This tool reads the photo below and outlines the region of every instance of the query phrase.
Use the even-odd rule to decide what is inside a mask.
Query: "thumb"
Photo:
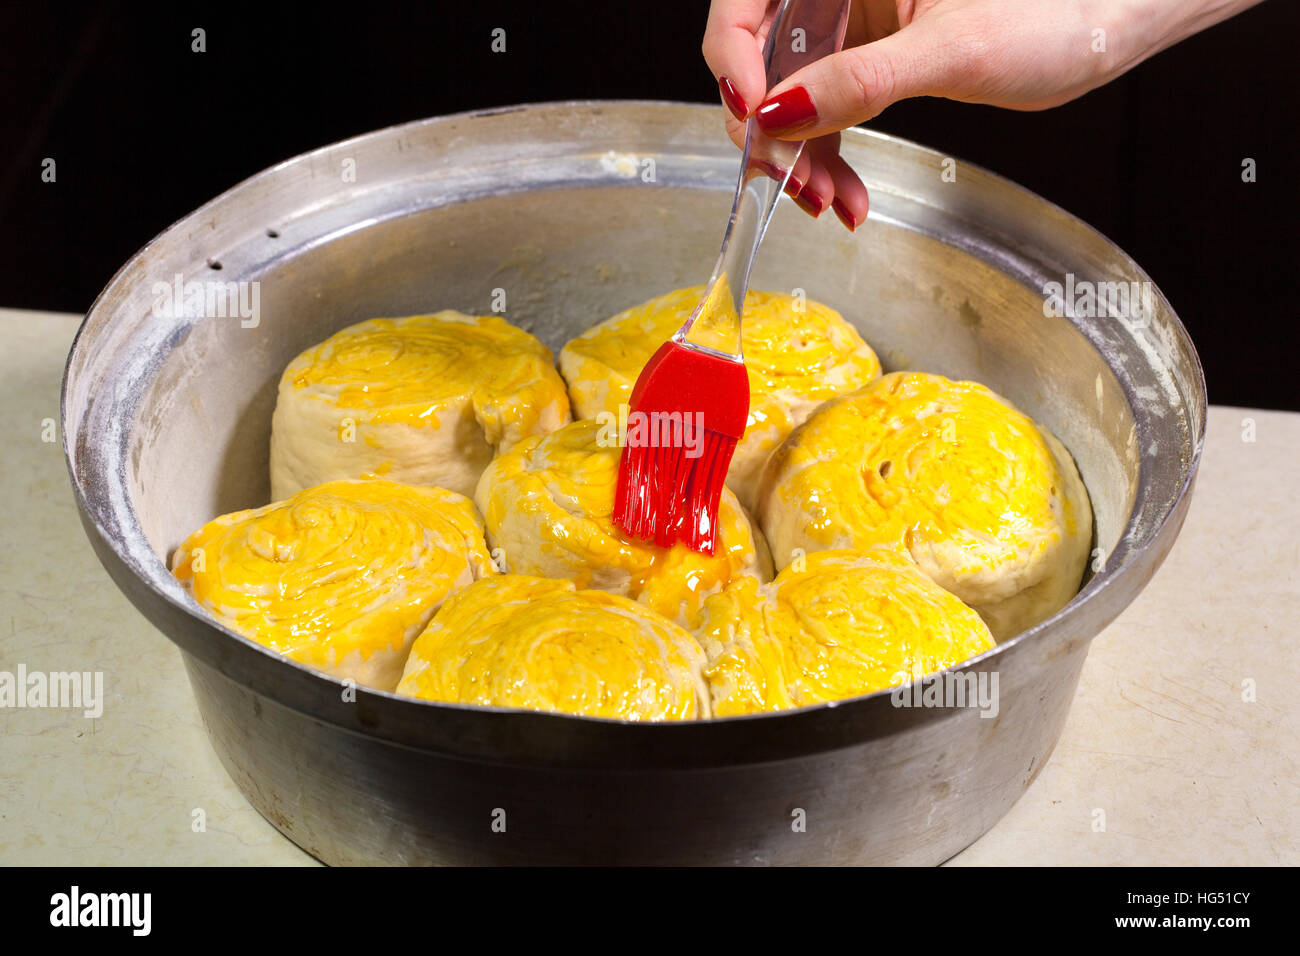
[[[952,58],[943,53],[941,45],[930,42],[925,30],[912,24],[881,39],[827,56],[795,72],[773,88],[756,111],[757,122],[768,135],[788,139],[809,139],[839,131],[871,119],[897,100],[938,92],[947,86]]]

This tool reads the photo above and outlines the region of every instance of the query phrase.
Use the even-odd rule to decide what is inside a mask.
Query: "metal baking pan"
[[[169,574],[165,560],[184,536],[217,514],[266,503],[269,425],[278,375],[294,354],[355,320],[448,308],[485,313],[502,289],[509,317],[557,350],[571,336],[623,308],[675,287],[704,282],[716,252],[739,162],[716,107],[628,101],[539,104],[442,117],[381,130],[296,157],[243,182],[172,226],[128,261],[93,305],[70,352],[61,400],[65,452],[84,526],[104,566],[143,614],[180,648],[211,743],[247,799],[289,838],[326,863],[939,863],[969,845],[1004,815],[1046,763],[1063,726],[1090,641],[1137,595],[1167,554],[1185,516],[1204,437],[1206,394],[1197,354],[1172,309],[1134,262],[1094,229],[1012,183],[962,162],[947,180],[943,154],[875,132],[848,130],[841,149],[872,189],[872,218],[853,235],[782,204],[755,269],[754,288],[797,289],[840,310],[879,352],[887,369],[915,368],[984,382],[1056,432],[1075,456],[1096,510],[1095,572],[1065,610],[958,669],[999,675],[997,716],[972,708],[897,707],[888,691],[792,712],[676,724],[642,724],[424,702],[359,688],[353,702],[341,683],[297,665],[211,621]],[[1140,283],[1149,307],[1140,314],[1049,316],[1050,283]],[[168,309],[166,287],[194,282],[215,296]],[[231,283],[243,306],[220,309],[213,283]]]

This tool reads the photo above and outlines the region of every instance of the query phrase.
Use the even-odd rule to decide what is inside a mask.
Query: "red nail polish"
[[[767,160],[751,157],[750,162],[751,168],[755,168],[776,182],[785,182],[784,191],[793,198],[803,189],[804,183],[791,173],[788,178],[785,169]]]
[[[854,233],[857,224],[846,206],[839,197],[835,197],[832,202],[832,208],[845,227]]]
[[[718,82],[720,91],[723,101],[737,119],[744,122],[748,113],[747,107],[735,86],[727,76],[720,76]]]
[[[794,202],[802,209],[814,218],[819,217],[826,207],[826,203],[823,198],[813,193],[807,191],[803,191],[794,197]]]
[[[817,120],[816,109],[806,89],[801,86],[796,86],[763,102],[756,111],[755,116],[762,130],[769,135],[779,135],[798,131],[814,125]]]

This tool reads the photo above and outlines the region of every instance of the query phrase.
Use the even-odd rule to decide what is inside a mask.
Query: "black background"
[[[0,8],[0,221],[1,305],[83,312],[117,267],[167,225],[248,175],[302,151],[375,128],[432,115],[494,105],[567,98],[644,98],[718,102],[717,88],[698,51],[708,8],[704,0],[657,0],[653,3],[476,1],[459,3],[298,5],[178,4],[161,9],[139,4],[11,4]],[[1082,217],[1125,248],[1159,284],[1197,341],[1214,403],[1300,409],[1296,371],[1300,136],[1296,132],[1300,6],[1291,0],[1271,0],[1156,57],[1109,86],[1051,112],[1018,113],[939,100],[912,100],[895,105],[870,124],[1004,174]],[[508,53],[489,51],[494,27],[507,29]],[[207,52],[191,53],[191,29],[206,29]],[[1240,173],[1246,156],[1257,161],[1257,182],[1244,184]],[[41,183],[43,158],[57,161],[57,183]]]
[[[417,883],[404,871],[393,868],[296,869],[289,877],[281,869],[145,868],[80,869],[53,867],[17,871],[0,900],[0,920],[23,940],[38,938],[63,947],[162,946],[191,945],[198,934],[212,945],[246,949],[254,933],[261,947],[287,945],[298,951],[337,950],[359,934],[351,925],[319,915],[323,902],[419,897],[429,915],[422,918],[392,919],[383,925],[386,944],[426,949],[442,924],[474,929],[497,950],[536,945],[538,927],[558,925],[553,902],[557,893],[583,900],[582,912],[564,916],[561,932],[579,930],[601,938],[627,938],[630,894],[660,893],[665,876],[687,893],[693,885],[717,907],[750,915],[758,898],[788,904],[780,919],[738,919],[726,929],[735,949],[793,950],[806,945],[809,920],[819,915],[807,903],[807,870],[727,869],[724,880],[705,868],[608,872],[602,868],[545,869],[435,868],[420,872]],[[1292,925],[1292,871],[1285,868],[999,868],[996,874],[998,889],[1014,896],[1016,907],[1003,921],[1026,937],[1047,938],[1065,929],[1073,942],[1151,946],[1153,941],[1184,948],[1192,941],[1230,951],[1250,942],[1257,949],[1268,931],[1279,935]],[[896,868],[885,873],[857,870],[844,879],[827,874],[816,899],[825,912],[863,912],[862,925],[886,912],[894,949],[922,939],[967,940],[986,930],[988,917],[967,913],[946,900],[987,896],[991,875],[984,868],[954,867],[941,874],[922,868]],[[126,928],[52,928],[49,923],[52,896],[76,885],[81,893],[151,892],[151,935],[137,938]],[[1116,917],[1173,917],[1249,917],[1250,927],[1195,929],[1116,927]],[[1250,893],[1246,904],[1152,906],[1128,902],[1131,894],[1179,894]],[[670,922],[650,930],[665,938],[679,929]],[[259,902],[274,899],[273,913]]]

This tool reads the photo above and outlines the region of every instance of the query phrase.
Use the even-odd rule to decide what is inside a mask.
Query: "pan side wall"
[[[316,858],[333,865],[428,864],[851,865],[934,865],[958,853],[994,825],[1018,799],[1049,757],[1065,721],[1088,646],[1084,644],[1042,665],[1028,685],[1000,672],[999,715],[987,718],[968,708],[908,732],[840,749],[769,763],[671,771],[563,770],[471,761],[396,745],[342,730],[262,698],[188,654],[184,660],[210,739],[226,770],[253,806],[284,834]]]

